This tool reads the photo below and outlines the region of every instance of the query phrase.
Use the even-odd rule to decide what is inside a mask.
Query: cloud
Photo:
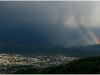
[[[87,30],[95,27],[99,27],[100,21],[100,12],[99,10],[100,6],[100,2],[81,1],[28,1],[16,1],[18,2],[12,1],[6,1],[4,2],[0,2],[0,29],[3,31],[2,29],[9,28],[5,33],[12,29],[17,28],[17,29],[21,28],[26,30],[29,31],[28,34],[31,32],[31,35],[25,35],[23,36],[28,36],[33,39],[30,40],[32,40],[38,43],[41,42],[39,39],[43,40],[41,39],[45,40],[46,39],[45,44],[56,44],[67,45],[71,45],[72,43],[76,43],[73,45],[80,44],[90,44],[87,40],[89,39],[88,35],[85,35],[88,31]],[[34,37],[35,35],[35,38],[40,37],[40,38],[38,39],[34,39]],[[16,37],[18,35],[19,33],[16,33]],[[84,31],[87,31],[87,32],[84,33]],[[20,40],[20,36],[21,36],[20,34],[19,38]],[[84,34],[85,36],[83,39]],[[80,40],[80,41],[77,40],[81,39]],[[42,44],[43,44],[43,42],[42,40]],[[93,40],[89,40],[91,41]],[[94,42],[90,42],[92,43]]]

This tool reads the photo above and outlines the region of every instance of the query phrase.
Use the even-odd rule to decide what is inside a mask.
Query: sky
[[[68,46],[79,45],[98,44],[99,44],[100,36],[100,1],[0,1],[0,42],[8,42],[21,43],[39,45],[64,45]]]

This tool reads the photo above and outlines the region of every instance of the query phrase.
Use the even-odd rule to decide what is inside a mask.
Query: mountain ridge
[[[16,44],[10,43],[12,44],[4,43],[0,43],[0,52],[3,53],[17,53],[21,54],[19,53],[24,54],[30,54],[34,53],[32,54],[36,53],[35,54],[39,53],[46,54],[60,54],[69,56],[81,58],[93,56],[99,56],[100,54],[100,45],[98,44],[93,45],[79,46],[66,47],[58,45],[41,45],[43,46],[39,45],[25,44]]]

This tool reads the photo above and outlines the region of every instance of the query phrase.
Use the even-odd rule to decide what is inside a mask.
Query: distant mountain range
[[[82,46],[78,46],[66,47],[58,45],[36,45],[22,44],[17,44],[11,43],[13,44],[4,43],[0,43],[0,52],[3,53],[12,53],[27,54],[39,54],[37,53],[46,54],[51,54],[49,55],[56,54],[61,54],[69,56],[81,58],[93,56],[99,56],[100,54],[100,45],[98,44],[90,45]]]

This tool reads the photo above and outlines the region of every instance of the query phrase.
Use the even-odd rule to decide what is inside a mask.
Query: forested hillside
[[[92,57],[76,60],[72,61],[67,64],[63,65],[56,66],[50,67],[48,67],[44,69],[32,69],[20,70],[14,73],[17,74],[99,74],[100,72],[100,56],[98,57]]]

